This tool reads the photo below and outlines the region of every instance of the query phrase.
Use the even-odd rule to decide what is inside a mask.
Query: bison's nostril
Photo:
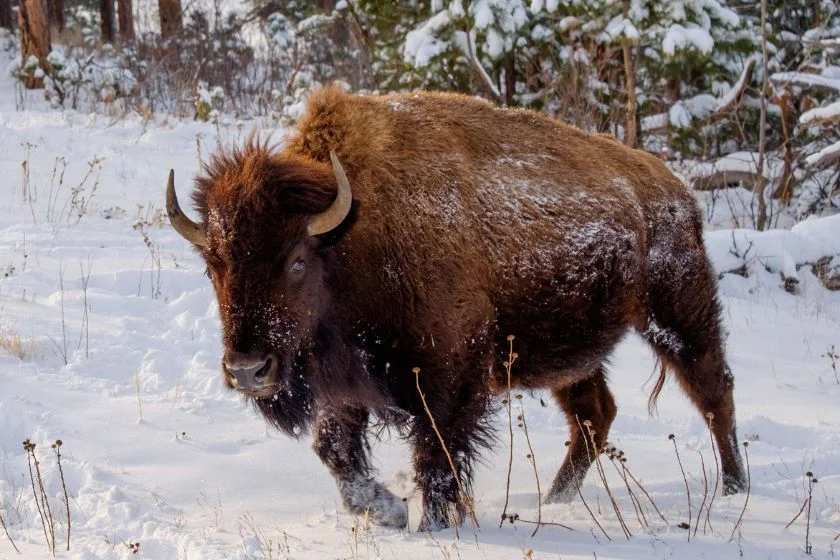
[[[241,359],[224,359],[223,366],[226,373],[233,378],[231,384],[238,389],[243,390],[253,389],[261,386],[271,369],[271,363],[269,359],[247,360]]]
[[[265,360],[264,365],[254,374],[255,380],[261,380],[265,378],[271,368],[271,358]]]

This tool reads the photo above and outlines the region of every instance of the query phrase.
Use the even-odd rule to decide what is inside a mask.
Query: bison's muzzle
[[[264,356],[234,352],[229,352],[223,357],[222,364],[227,383],[237,391],[252,397],[268,397],[274,394],[279,387],[279,373],[278,360],[270,354]]]

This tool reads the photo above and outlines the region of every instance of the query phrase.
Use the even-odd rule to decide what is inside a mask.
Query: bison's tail
[[[648,413],[652,416],[657,405],[657,401],[667,379],[667,375],[670,368],[666,362],[659,357],[657,357],[654,365],[654,369],[651,375],[652,376],[656,374],[656,370],[659,369],[659,375],[655,382],[648,400]]]

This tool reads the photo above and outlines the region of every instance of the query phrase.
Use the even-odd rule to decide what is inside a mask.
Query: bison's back
[[[291,148],[325,162],[330,149],[336,149],[348,172],[360,209],[351,257],[368,261],[413,323],[445,325],[460,333],[493,315],[507,334],[530,330],[533,339],[545,336],[558,340],[557,324],[562,321],[568,339],[559,346],[582,348],[581,333],[621,332],[641,304],[650,230],[665,206],[685,207],[695,214],[692,197],[659,160],[602,135],[591,135],[531,111],[498,109],[483,101],[459,95],[430,93],[363,97],[328,89],[315,94]]]

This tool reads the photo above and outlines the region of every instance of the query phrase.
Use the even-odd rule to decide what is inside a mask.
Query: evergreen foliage
[[[143,107],[196,112],[198,118],[211,118],[211,112],[296,117],[308,90],[336,80],[352,90],[375,93],[432,89],[480,95],[499,105],[531,108],[570,122],[586,130],[611,133],[624,140],[626,128],[635,122],[628,142],[679,164],[684,161],[740,161],[737,173],[684,170],[687,180],[698,188],[719,188],[741,183],[751,191],[756,183],[766,181],[766,196],[786,206],[795,198],[794,217],[836,211],[840,204],[840,9],[832,0],[768,0],[766,69],[769,80],[766,138],[767,165],[760,178],[757,166],[760,93],[764,79],[759,2],[742,0],[276,0],[246,0],[241,10],[204,12],[194,5],[184,14],[184,28],[174,44],[162,49],[158,36],[144,32],[136,42],[117,51],[104,49],[88,57],[80,52],[94,48],[87,34],[84,47],[58,47],[52,67],[43,69],[59,103],[76,105],[83,86],[100,87],[87,65],[112,70],[120,83],[108,85],[114,95],[93,92],[89,97],[102,100],[136,93]],[[221,88],[211,104],[203,94]]]

